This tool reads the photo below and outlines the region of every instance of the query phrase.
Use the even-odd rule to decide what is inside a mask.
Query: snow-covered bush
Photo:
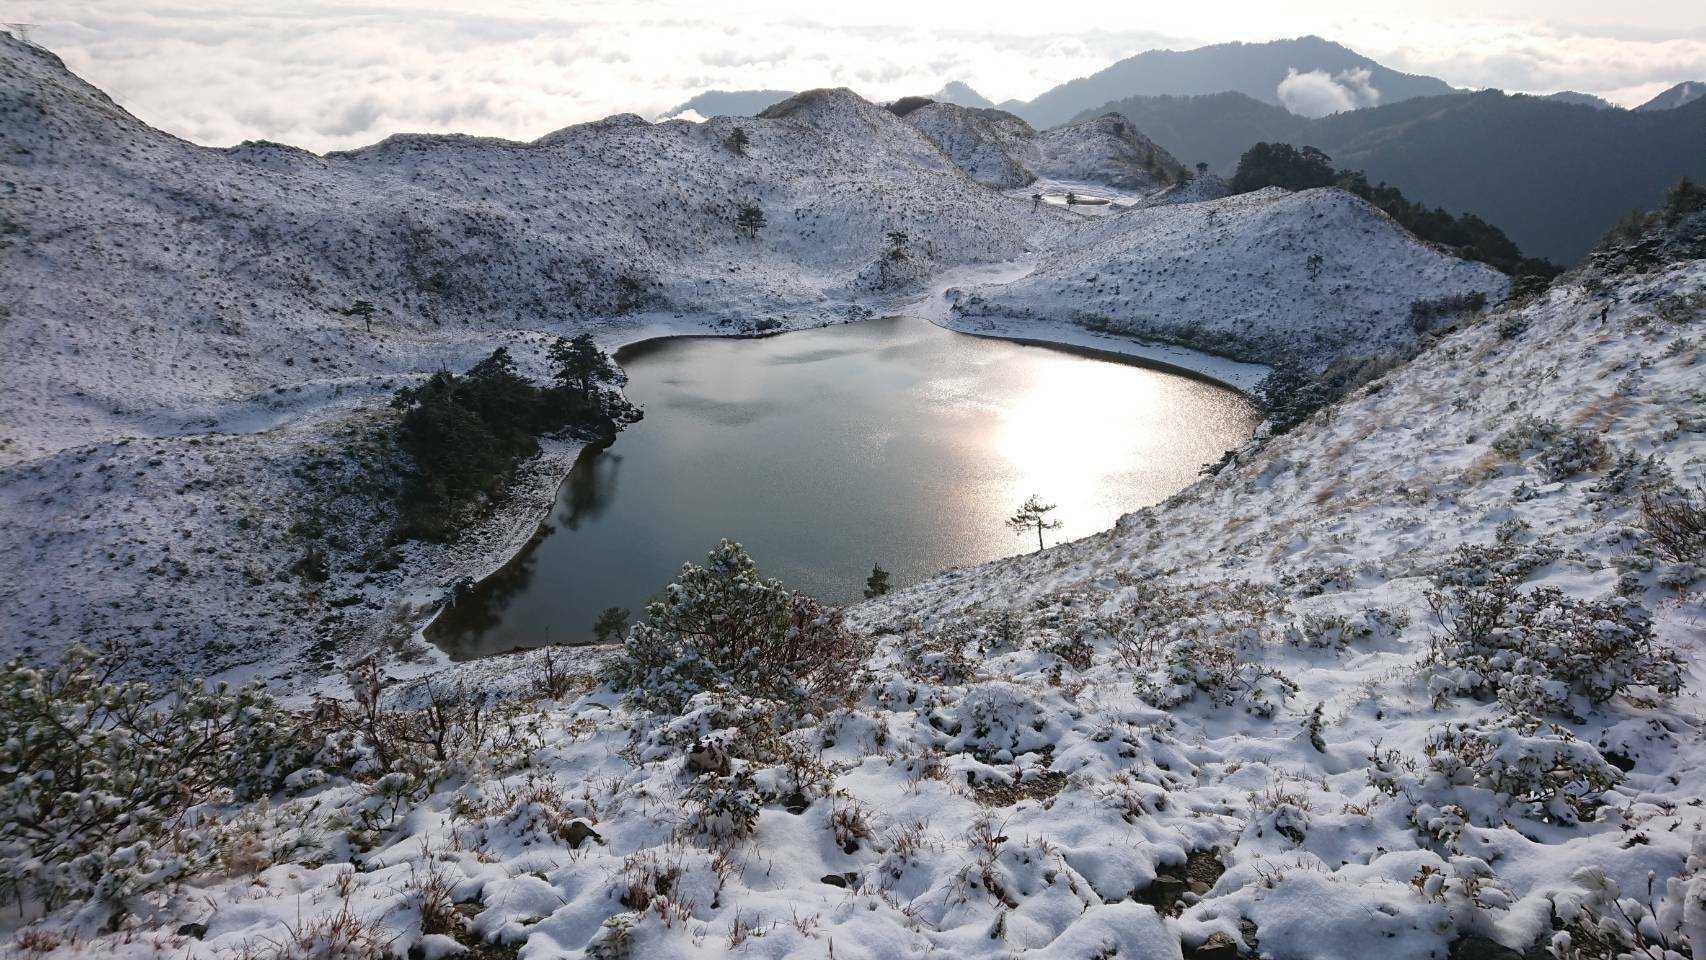
[[[1693,493],[1672,485],[1648,493],[1642,497],[1640,509],[1643,527],[1658,553],[1667,559],[1677,563],[1694,563],[1706,559],[1706,491],[1697,488]]]
[[[1244,659],[1234,645],[1192,635],[1175,640],[1167,647],[1162,668],[1138,679],[1136,692],[1152,705],[1162,709],[1169,709],[1190,701],[1199,693],[1206,694],[1212,704],[1218,707],[1239,706],[1247,712],[1269,719],[1296,690],[1298,685],[1277,670]]]
[[[799,812],[813,801],[829,795],[833,775],[814,748],[812,729],[789,730],[793,712],[783,703],[724,691],[695,694],[676,717],[667,715],[660,722],[638,726],[632,731],[633,755],[642,762],[680,760],[680,775],[689,781],[684,792],[688,815],[685,824],[689,831],[719,842],[744,837],[755,824],[759,810],[766,804],[780,804]]]
[[[400,776],[406,777],[416,794],[451,776],[465,774],[475,768],[504,771],[525,765],[532,750],[540,744],[540,714],[528,701],[502,697],[458,683],[448,684],[427,680],[389,691],[377,662],[369,658],[354,665],[346,675],[353,701],[323,700],[316,703],[316,721],[327,730],[326,746],[320,753],[321,762],[346,770],[358,779],[391,778],[384,789],[397,790]]]
[[[1567,927],[1555,934],[1550,946],[1557,960],[1683,960],[1699,955],[1697,949],[1706,944],[1706,833],[1696,831],[1683,875],[1667,878],[1661,899],[1655,887],[1656,876],[1649,874],[1644,899],[1625,895],[1618,883],[1597,866],[1582,867],[1571,878],[1582,889],[1580,894],[1559,894],[1554,905]]]
[[[738,840],[749,835],[756,824],[763,801],[753,777],[746,770],[737,768],[725,773],[707,773],[697,778],[689,787],[685,795],[688,806],[687,824],[689,828],[715,841],[726,842]]]
[[[1410,623],[1409,615],[1401,611],[1375,608],[1348,615],[1306,613],[1286,631],[1286,641],[1298,646],[1313,648],[1342,649],[1354,643],[1388,638],[1404,630]]]
[[[1559,727],[1509,723],[1498,725],[1451,724],[1434,731],[1424,746],[1428,770],[1435,782],[1424,782],[1417,794],[1425,796],[1431,786],[1473,787],[1487,790],[1504,805],[1512,805],[1529,817],[1573,825],[1602,805],[1602,795],[1622,777],[1591,744],[1578,740]],[[1465,806],[1480,822],[1499,823],[1496,812]],[[1427,807],[1418,808],[1417,822],[1440,832]]]
[[[76,647],[57,665],[36,668],[14,658],[0,680],[0,871],[0,898],[19,901],[33,899],[48,906],[85,898],[116,908],[126,898],[205,868],[217,852],[219,830],[204,804],[269,794],[312,756],[312,745],[294,720],[256,685],[238,690],[186,680],[163,692],[147,684],[111,682],[118,659]]]
[[[942,709],[933,719],[954,735],[945,747],[950,753],[970,752],[987,761],[1008,762],[1018,755],[1052,748],[1061,733],[1031,689],[1019,684],[1004,682],[990,682],[974,686],[952,707]]]
[[[1537,463],[1548,481],[1560,481],[1595,468],[1607,459],[1610,450],[1598,433],[1584,428],[1566,428],[1555,421],[1526,417],[1502,433],[1492,443],[1494,451],[1518,459],[1530,451],[1538,451]]]
[[[857,690],[859,672],[870,651],[870,641],[843,628],[840,611],[760,577],[755,563],[739,544],[725,539],[709,552],[705,566],[684,564],[677,580],[666,587],[664,599],[649,605],[645,620],[631,628],[623,654],[612,666],[612,680],[629,690],[635,703],[678,712],[695,693],[728,689],[767,698],[805,710],[847,698]]]
[[[1676,653],[1653,644],[1649,613],[1631,598],[1618,596],[1596,601],[1577,600],[1552,587],[1521,593],[1512,579],[1498,576],[1486,584],[1432,593],[1427,597],[1443,629],[1430,653],[1436,700],[1454,692],[1497,697],[1513,714],[1539,716],[1557,713],[1574,715],[1571,697],[1579,695],[1596,705],[1637,686],[1651,689],[1657,697],[1673,697],[1681,688],[1682,670]]]
[[[1527,578],[1532,572],[1558,559],[1564,552],[1543,539],[1530,543],[1521,542],[1522,527],[1502,525],[1493,544],[1463,544],[1432,573],[1436,584],[1441,587],[1466,586],[1481,586],[1497,580],[1506,580],[1515,583]]]
[[[1643,457],[1627,450],[1617,457],[1612,466],[1596,481],[1589,487],[1588,500],[1596,504],[1634,496],[1644,491],[1666,484],[1669,480],[1669,472],[1655,455]]]
[[[956,628],[909,635],[896,645],[900,669],[912,680],[922,683],[949,685],[961,685],[969,682],[976,676],[980,659],[976,654],[972,638]]]

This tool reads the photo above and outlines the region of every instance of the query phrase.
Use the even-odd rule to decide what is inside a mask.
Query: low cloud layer
[[[1300,72],[1294,68],[1288,71],[1288,76],[1277,85],[1276,96],[1290,112],[1312,118],[1325,116],[1334,113],[1377,105],[1380,101],[1380,91],[1371,83],[1371,71],[1363,67],[1331,75],[1322,70]]]
[[[530,140],[560,127],[627,111],[653,117],[705,90],[847,86],[875,99],[922,93],[959,78],[993,100],[1025,98],[1144,50],[1320,33],[1394,68],[1441,77],[1454,84],[1532,92],[1579,88],[1629,105],[1681,79],[1706,79],[1706,16],[1674,0],[1653,0],[1638,12],[1651,22],[1640,28],[1601,29],[1596,8],[1581,13],[1587,26],[1566,28],[1553,0],[1493,21],[1480,12],[1428,8],[1455,0],[1421,0],[1377,24],[1344,15],[1342,5],[1316,0],[1284,9],[1232,0],[1225,34],[1204,36],[1201,18],[1190,10],[1068,0],[1043,17],[1017,10],[1005,17],[982,0],[951,0],[923,7],[910,0],[870,0],[855,7],[807,11],[788,0],[736,0],[710,8],[681,0],[378,0],[294,0],[287,4],[233,0],[11,0],[4,18],[35,23],[34,38],[140,118],[170,132],[209,146],[266,138],[322,151],[360,146],[399,132],[456,132]],[[1281,84],[1280,99],[1296,112],[1317,115],[1377,101],[1365,75],[1298,73]]]

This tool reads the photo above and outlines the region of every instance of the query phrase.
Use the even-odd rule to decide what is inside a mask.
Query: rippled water
[[[1107,529],[1124,513],[1160,501],[1194,480],[1201,466],[1249,437],[1259,417],[1235,391],[1194,378],[1076,352],[955,334],[918,319],[892,318],[754,340],[684,338],[650,341],[618,354],[630,381],[625,392],[647,412],[608,449],[584,454],[561,489],[552,518],[536,544],[436,623],[429,634],[457,659],[539,644],[587,642],[599,611],[617,605],[639,612],[684,561],[697,560],[722,536],[743,542],[767,575],[832,602],[857,600],[873,562],[889,570],[897,588],[948,568],[1036,549],[1035,535],[1018,537],[1002,523],[1030,493],[1055,504],[1064,528],[1047,534],[1051,544]]]

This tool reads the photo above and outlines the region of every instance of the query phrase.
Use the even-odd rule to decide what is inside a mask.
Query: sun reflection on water
[[[1063,540],[1106,527],[1105,522],[1086,524],[1082,518],[1105,519],[1108,491],[1118,477],[1129,472],[1134,460],[1153,440],[1153,433],[1137,427],[1153,420],[1160,398],[1157,380],[1134,378],[1130,369],[1110,364],[1087,364],[1074,357],[1050,356],[1027,366],[1027,382],[1003,405],[991,447],[1012,468],[1002,501],[1015,506],[1034,493],[1051,503],[1063,505],[1059,518],[1068,525],[1060,534]],[[1075,507],[1081,519],[1075,523],[1070,507]]]

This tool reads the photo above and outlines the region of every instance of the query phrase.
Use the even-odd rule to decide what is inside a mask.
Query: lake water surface
[[[530,548],[435,623],[428,635],[458,660],[547,643],[587,643],[599,611],[617,605],[639,614],[684,561],[698,561],[723,536],[743,542],[765,575],[832,602],[857,600],[874,562],[891,572],[893,586],[904,586],[945,569],[1036,549],[1035,534],[1019,537],[1002,523],[1032,493],[1053,504],[1064,528],[1046,535],[1050,544],[1106,530],[1124,513],[1158,502],[1195,480],[1200,468],[1250,436],[1260,417],[1239,393],[1203,380],[1075,351],[960,335],[915,318],[890,318],[760,339],[678,338],[649,341],[619,352],[629,395],[646,413],[606,450],[585,452],[562,487],[546,529]]]

